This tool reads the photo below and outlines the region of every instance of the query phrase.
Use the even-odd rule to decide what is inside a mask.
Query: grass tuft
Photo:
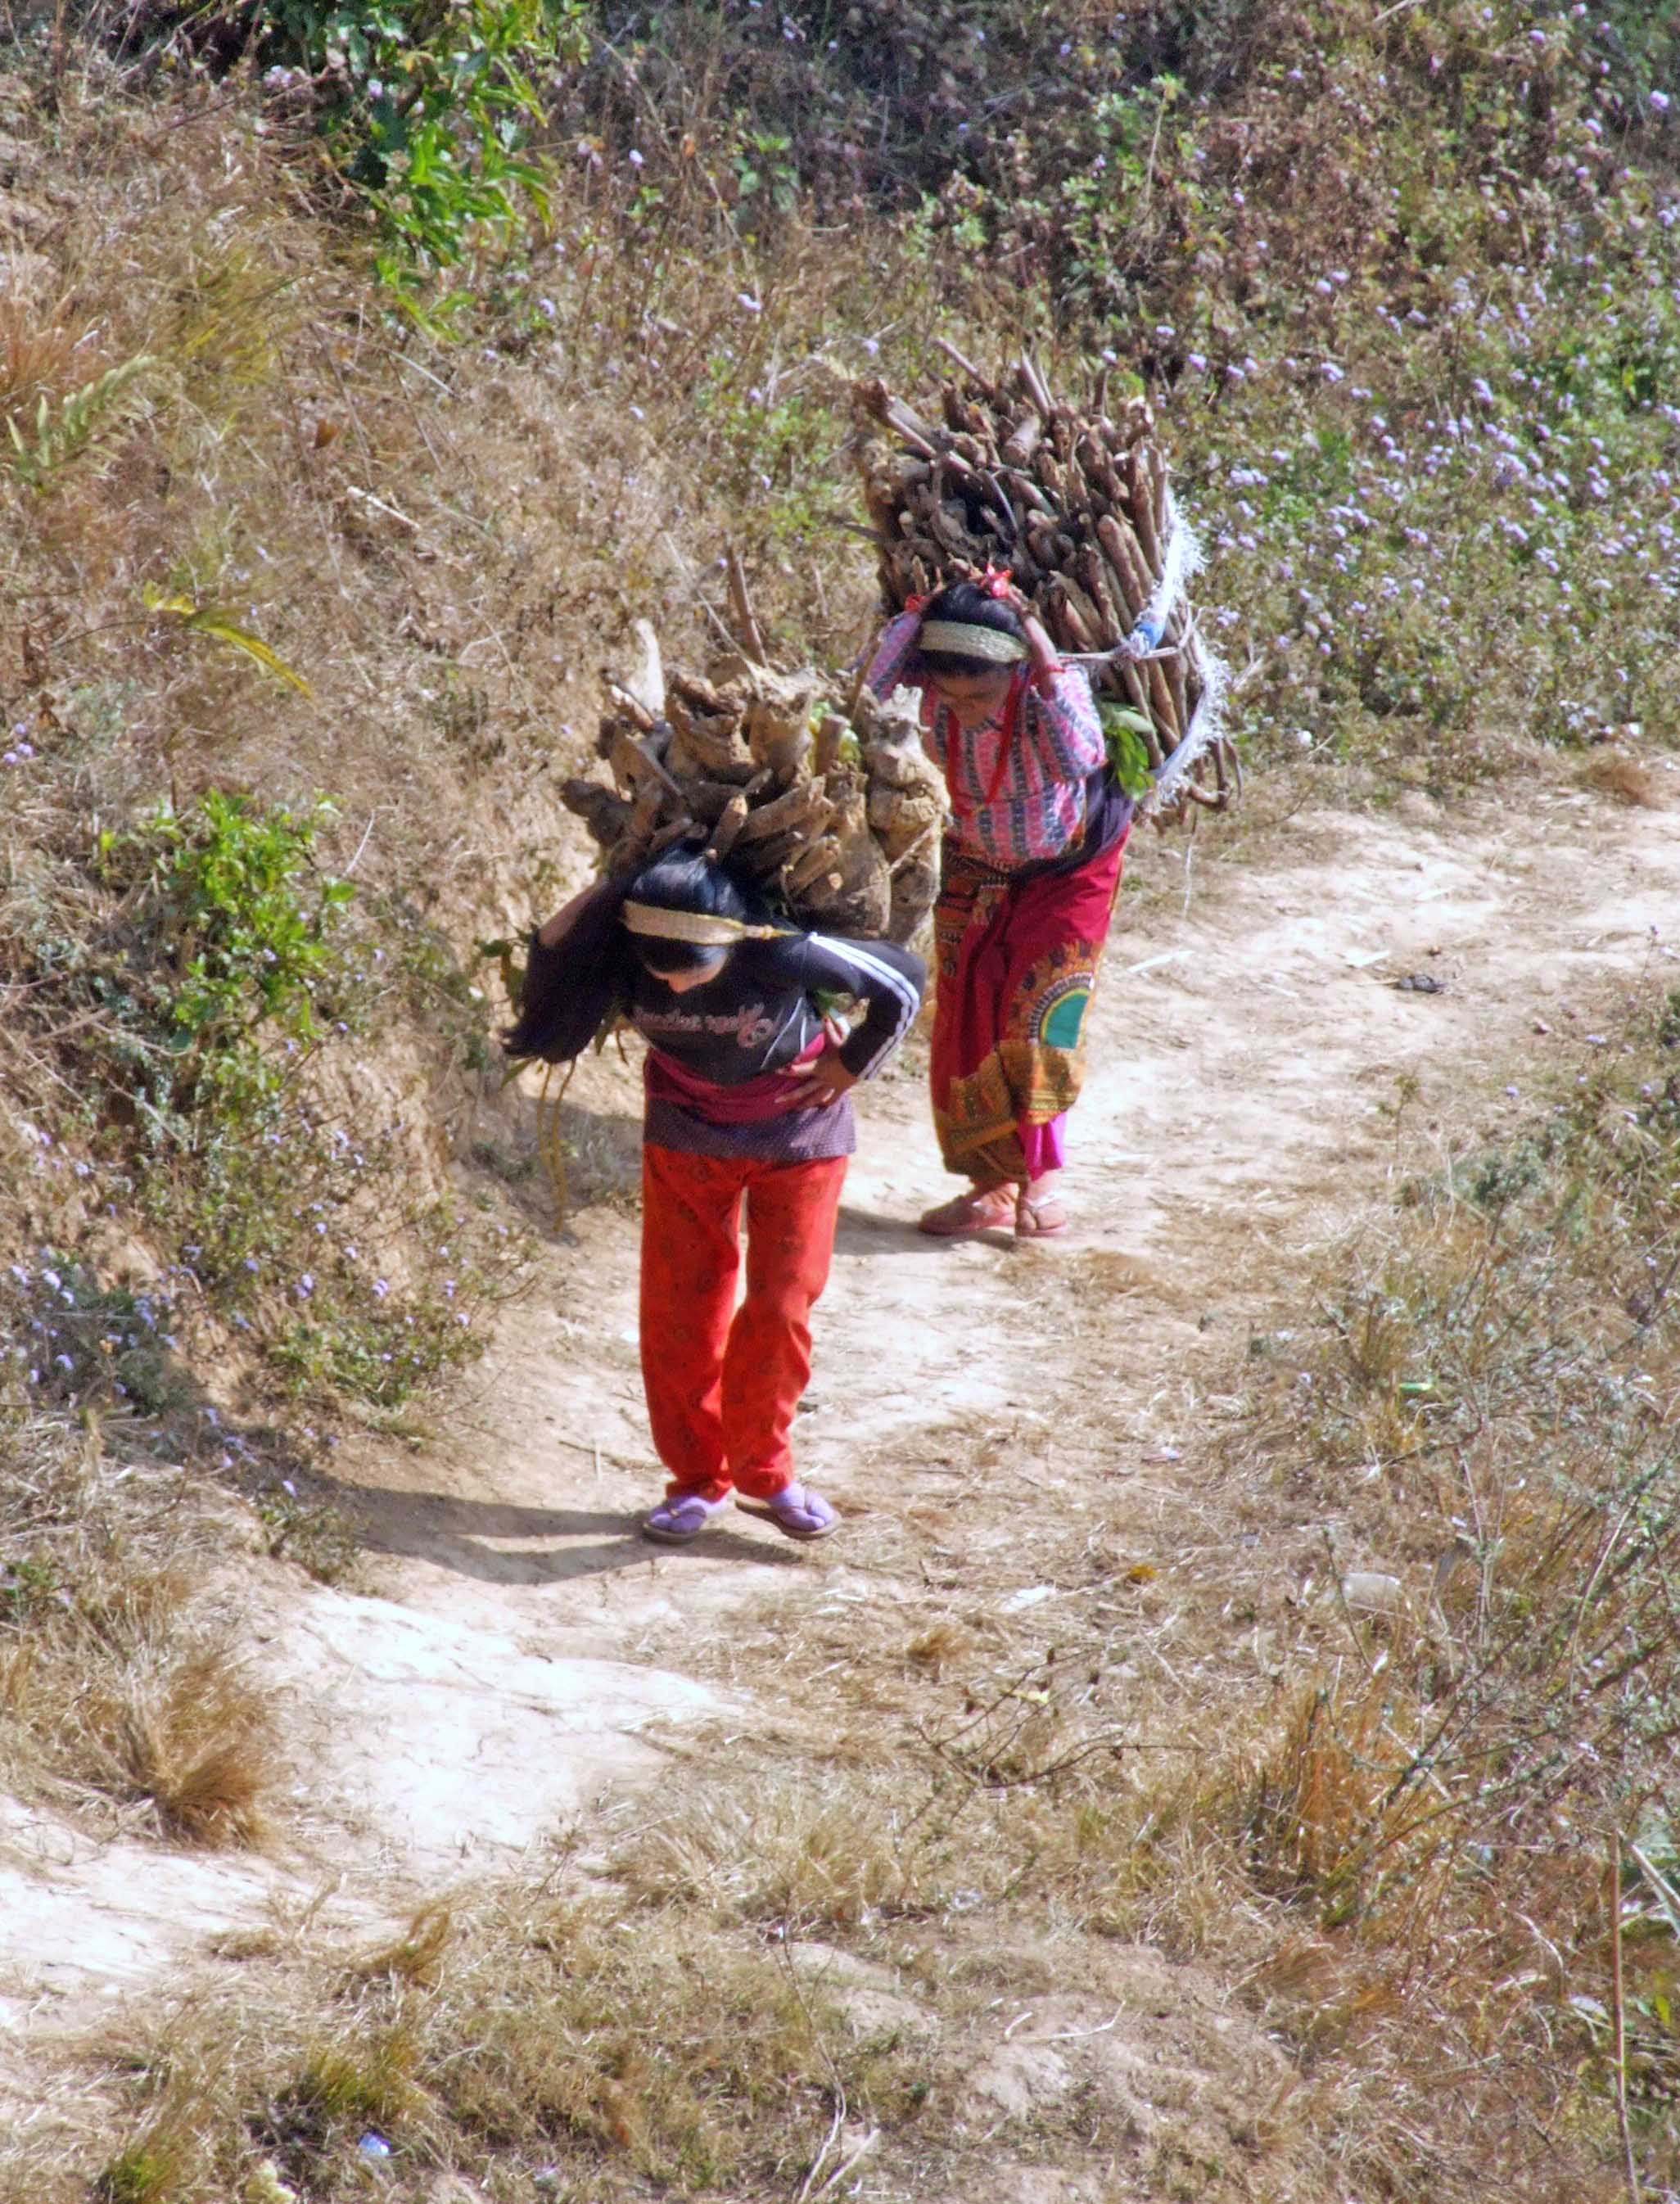
[[[0,1772],[10,1788],[85,1809],[98,1801],[133,1810],[161,1837],[210,1846],[255,1845],[265,1834],[264,1801],[280,1778],[279,1730],[266,1690],[242,1650],[235,1620],[202,1590],[210,1554],[228,1533],[227,1510],[182,1505],[180,1473],[137,1468],[108,1455],[94,1429],[72,1440],[43,1422],[9,1414],[0,1401],[0,1466],[6,1473],[0,1524]]]
[[[1668,799],[1665,790],[1647,763],[1607,744],[1595,750],[1582,770],[1582,778],[1586,785],[1624,804],[1636,808],[1661,809]]]

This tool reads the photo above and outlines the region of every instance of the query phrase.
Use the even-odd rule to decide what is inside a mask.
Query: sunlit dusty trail
[[[276,1564],[257,1565],[266,1656],[291,1695],[296,1792],[274,1854],[234,1862],[94,1841],[21,1811],[0,1832],[1,2017],[20,2035],[68,2026],[213,1966],[216,1941],[328,1891],[327,1920],[387,1919],[438,1880],[539,1860],[559,1828],[659,1778],[672,1751],[709,1722],[742,1731],[775,1715],[775,1681],[690,1658],[774,1601],[894,1601],[920,1554],[954,1571],[983,1547],[996,1584],[1022,1507],[1112,1519],[1133,1478],[1168,1494],[1206,1358],[1222,1336],[1275,1308],[1306,1256],[1383,1189],[1401,1112],[1409,1141],[1470,1105],[1482,1130],[1526,1108],[1524,1067],[1587,1037],[1609,983],[1675,957],[1680,930],[1680,844],[1673,809],[1614,810],[1576,793],[1535,791],[1521,809],[1479,807],[1458,823],[1310,813],[1203,838],[1189,867],[1174,844],[1139,843],[1098,1003],[1090,1085],[1073,1123],[1074,1231],[1053,1246],[929,1242],[908,1222],[943,1187],[914,1060],[867,1092],[800,1443],[802,1469],[847,1513],[847,1531],[819,1551],[796,1551],[745,1520],[676,1555],[640,1543],[635,1518],[658,1487],[643,1430],[635,1332],[637,1222],[624,1206],[585,1207],[541,1253],[536,1281],[430,1442],[413,1449],[366,1444],[342,1468],[342,1500],[365,1518],[371,1550],[356,1592],[305,1585]],[[1099,1323],[1021,1321],[1051,1270],[1128,1283]],[[606,1056],[581,1069],[571,1099],[628,1146],[639,1099],[635,1070]],[[1057,1443],[1065,1405],[1100,1386],[1114,1442],[1100,1459]],[[1000,1430],[1008,1467],[975,1466]],[[1395,986],[1418,974],[1440,992]]]

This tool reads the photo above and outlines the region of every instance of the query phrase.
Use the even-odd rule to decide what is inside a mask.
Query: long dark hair
[[[658,908],[726,918],[753,926],[775,922],[767,904],[700,847],[685,842],[663,852],[638,871],[629,890],[631,899]],[[646,969],[659,975],[690,970],[707,964],[719,955],[717,947],[644,935],[631,935],[635,952]]]
[[[658,907],[726,917],[750,925],[785,925],[757,895],[706,855],[698,841],[689,840],[663,853],[634,874],[600,883],[557,944],[544,945],[540,932],[532,932],[516,1022],[502,1036],[509,1056],[564,1062],[578,1056],[631,997],[637,963],[660,974],[691,969],[716,955],[716,950],[631,933],[623,922],[623,905],[630,897]]]
[[[948,621],[984,628],[1021,640],[1025,639],[1021,621],[1013,609],[972,582],[960,581],[941,590],[926,606],[923,615],[925,621]],[[1004,669],[995,661],[944,650],[922,649],[918,654],[922,668],[932,674],[979,675],[997,673]]]

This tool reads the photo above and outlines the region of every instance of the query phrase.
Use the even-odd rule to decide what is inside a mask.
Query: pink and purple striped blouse
[[[952,790],[954,817],[947,833],[964,852],[1003,871],[1062,855],[1077,840],[1085,824],[1085,781],[1103,762],[1106,745],[1089,682],[1082,669],[1060,667],[1050,697],[1042,697],[1028,679],[1020,699],[1015,743],[1010,743],[1009,704],[979,726],[964,731],[948,706],[936,700],[925,720],[924,743]],[[884,629],[865,678],[882,698],[901,685],[917,685],[913,668],[920,626],[920,614],[906,612]]]

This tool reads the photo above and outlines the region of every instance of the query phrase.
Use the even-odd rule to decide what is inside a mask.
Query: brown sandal
[[[1006,1184],[962,1194],[925,1213],[918,1221],[918,1229],[932,1237],[949,1238],[977,1235],[989,1231],[1008,1229],[1014,1204],[1011,1190]]]

